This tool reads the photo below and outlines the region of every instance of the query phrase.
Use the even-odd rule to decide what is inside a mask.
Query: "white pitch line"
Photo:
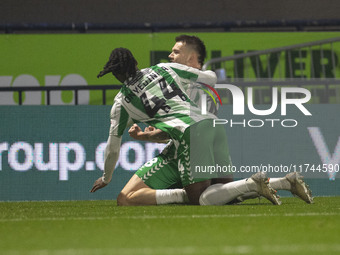
[[[256,253],[261,254],[298,254],[310,252],[324,254],[334,254],[340,252],[340,244],[320,244],[300,244],[278,245],[277,244],[256,246],[252,245],[222,246],[202,246],[204,247],[196,246],[172,247],[158,247],[155,245],[154,247],[126,248],[113,247],[111,248],[92,248],[70,249],[48,250],[38,250],[24,251],[16,250],[6,251],[6,255],[23,255],[21,254],[30,255],[96,255],[111,254],[128,255],[132,254],[137,255],[151,255],[155,254],[170,255],[176,255],[181,254],[185,255],[198,254],[252,254]]]
[[[96,217],[57,217],[35,218],[18,218],[4,219],[0,219],[0,222],[14,222],[37,221],[80,221],[84,220],[89,221],[102,220],[133,219],[139,220],[168,219],[186,219],[209,218],[233,218],[246,217],[244,218],[251,217],[304,217],[327,216],[339,216],[340,213],[329,213],[323,212],[325,213],[297,213],[275,214],[216,214],[194,215],[154,215],[126,216],[118,216]]]

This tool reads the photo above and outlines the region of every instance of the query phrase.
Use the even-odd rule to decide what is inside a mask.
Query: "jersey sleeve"
[[[133,122],[131,118],[126,110],[122,104],[123,97],[121,92],[119,92],[116,96],[114,100],[114,103],[111,109],[110,116],[110,122],[111,122],[109,135],[114,136],[122,136],[124,132],[125,129],[130,126]]]
[[[217,81],[217,77],[214,71],[208,70],[204,71],[184,65],[176,63],[168,63],[166,64],[160,64],[158,65],[163,65],[171,68],[177,75],[183,79],[188,79],[192,81],[199,82],[207,84],[211,86],[215,85]]]

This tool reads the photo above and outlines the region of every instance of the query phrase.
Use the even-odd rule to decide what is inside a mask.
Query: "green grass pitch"
[[[315,204],[309,205],[296,198],[282,198],[283,204],[275,207],[265,200],[250,200],[240,205],[224,206],[183,206],[179,205],[136,207],[117,207],[114,201],[69,201],[47,202],[0,202],[0,255],[89,255],[120,254],[147,255],[222,254],[340,254],[340,197],[316,197]]]

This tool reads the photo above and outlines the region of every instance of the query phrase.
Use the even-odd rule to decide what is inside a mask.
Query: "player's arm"
[[[214,72],[210,70],[203,71],[193,68],[189,67],[194,70],[191,71],[193,71],[198,72],[198,76],[196,82],[199,82],[207,84],[211,86],[215,86],[215,85],[217,81],[217,77],[215,73],[216,72]]]
[[[216,73],[210,70],[203,71],[196,68],[190,67],[185,65],[174,63],[170,63],[168,64],[181,78],[188,79],[189,79],[196,82],[199,82],[207,84],[213,86],[217,83],[217,78]]]
[[[170,138],[168,134],[165,132],[161,130],[150,126],[151,127],[146,127],[144,131],[142,131],[140,127],[136,124],[132,125],[128,132],[131,137],[137,140],[143,141],[147,141],[161,143],[167,143]]]
[[[104,169],[103,176],[97,179],[94,184],[90,192],[94,192],[104,187],[111,181],[114,169],[117,162],[119,158],[120,148],[122,137],[121,137],[110,135],[108,138],[107,144],[104,153]]]
[[[114,104],[111,109],[110,117],[111,123],[109,135],[104,153],[104,171],[103,176],[97,179],[93,185],[91,192],[94,192],[104,187],[111,181],[114,170],[119,157],[120,148],[121,144],[122,136],[124,131],[128,125],[131,125],[131,119],[121,104],[122,95],[120,91],[115,98]]]

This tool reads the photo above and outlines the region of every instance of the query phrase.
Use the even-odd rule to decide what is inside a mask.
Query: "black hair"
[[[202,40],[196,36],[184,35],[179,35],[181,36],[177,36],[175,39],[176,42],[185,42],[186,44],[191,46],[198,54],[198,59],[199,63],[203,66],[204,62],[204,60],[206,57],[206,48]]]
[[[130,50],[129,50],[125,48],[115,48],[111,53],[108,61],[101,72],[97,75],[97,79],[111,72],[114,75],[122,75],[128,78],[132,76],[135,76],[136,72],[137,61],[136,60]]]

